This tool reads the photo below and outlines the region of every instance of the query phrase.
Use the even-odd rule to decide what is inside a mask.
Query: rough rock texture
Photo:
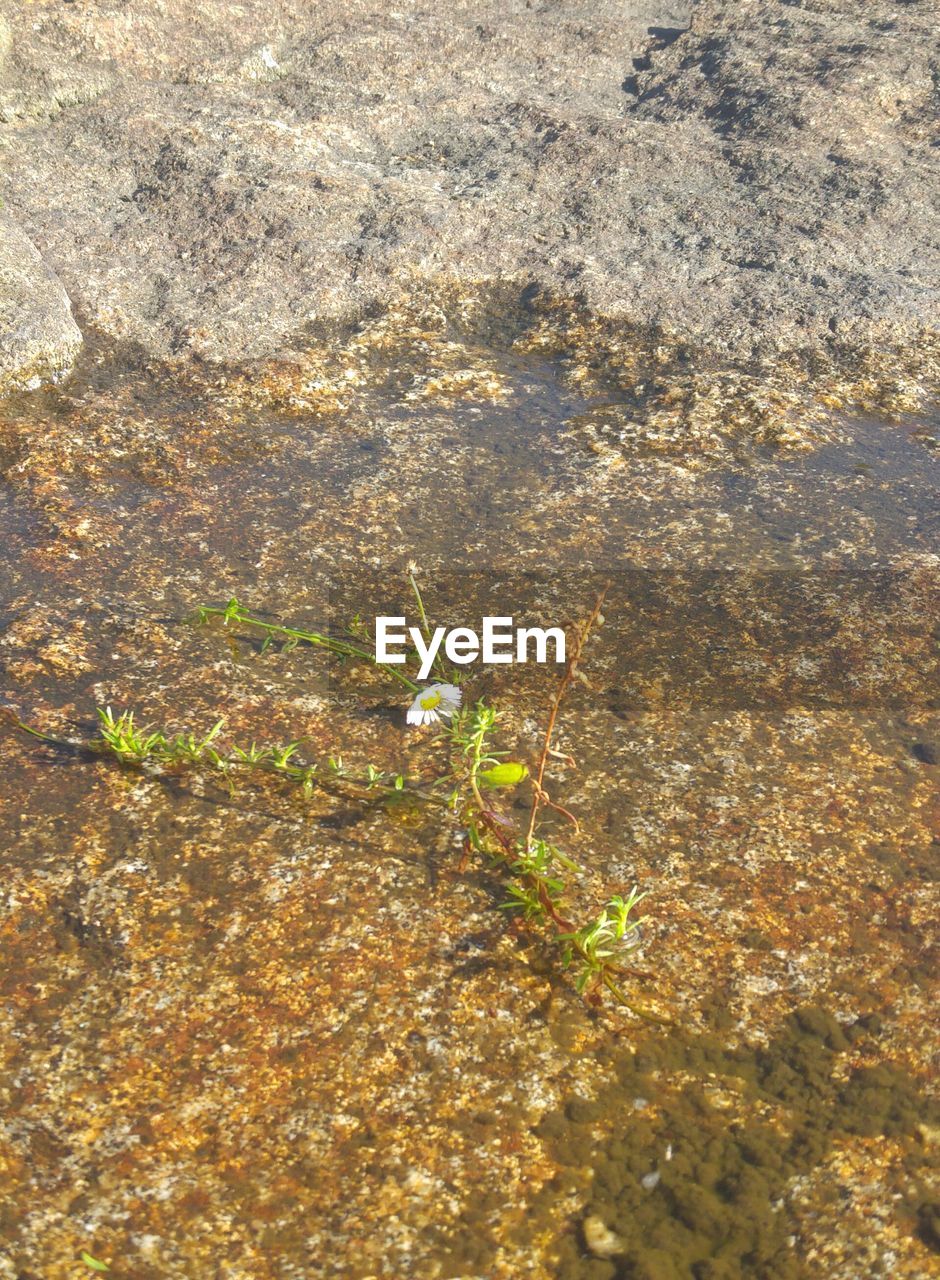
[[[510,924],[497,868],[463,854],[461,832],[434,817],[238,777],[233,795],[211,774],[155,775],[47,747],[0,725],[0,1270],[2,1280],[90,1280],[81,1251],[112,1266],[107,1280],[888,1280],[936,1276],[940,1121],[924,1095],[935,1045],[940,716],[935,708],[940,476],[936,456],[895,423],[843,419],[847,442],[810,455],[765,451],[734,468],[687,467],[665,434],[599,453],[609,430],[589,382],[576,392],[540,359],[424,339],[425,365],[409,366],[366,328],[359,338],[386,378],[371,388],[350,350],[344,401],[304,414],[247,408],[216,369],[202,389],[174,366],[153,380],[90,342],[71,380],[11,402],[0,443],[0,700],[43,731],[91,735],[94,703],[137,709],[138,722],[201,735],[222,715],[226,743],[303,740],[303,757],[438,778],[447,759],[432,730],[406,730],[408,695],[362,664],[337,664],[313,647],[262,652],[246,628],[186,623],[198,602],[238,599],[302,626],[412,610],[401,566],[414,557],[434,622],[477,622],[485,599],[565,625],[584,618],[595,596],[591,565],[614,579],[579,682],[561,708],[548,787],[583,823],[551,825],[585,873],[572,877],[571,915],[586,921],[609,894],[650,889],[633,997],[678,1018],[668,1029],[580,1000],[543,933]],[[469,668],[464,697],[486,696],[501,711],[500,747],[534,766],[556,678],[550,667]],[[894,611],[845,596],[847,557],[870,579],[873,562],[898,566]],[[775,643],[774,617],[803,581],[814,609],[795,646]],[[582,1224],[596,1216],[627,1250],[607,1261],[584,1249]],[[785,568],[752,593],[729,564]],[[663,566],[720,566],[711,581]]]
[[[935,22],[926,4],[704,0],[690,11],[679,0],[449,1],[389,7],[365,0],[231,4],[2,2],[11,37],[0,89],[4,198],[66,286],[85,322],[163,354],[193,352],[227,360],[275,353],[312,320],[357,314],[435,276],[534,280],[614,317],[658,324],[735,355],[850,341],[914,341],[936,308],[938,154],[929,134],[937,103]]]
[[[30,242],[10,220],[0,215],[0,390],[30,387],[58,376],[69,369],[81,344],[81,334],[72,317],[70,302],[59,281]],[[0,48],[2,44],[2,31],[0,27]]]
[[[854,339],[909,343],[927,316],[930,248],[925,5],[808,10],[779,4],[698,7],[690,34],[683,14],[603,3],[362,3],[0,0],[2,198],[72,296],[89,340],[71,378],[3,401],[0,447],[0,1280],[76,1280],[100,1261],[114,1280],[914,1280],[936,1274],[940,1119],[927,1093],[935,1035],[940,753],[935,637],[940,634],[940,418],[917,411],[920,380],[882,348],[859,360]],[[468,624],[495,610],[574,628],[610,579],[604,616],[557,720],[547,786],[581,828],[554,813],[542,828],[579,862],[564,908],[580,924],[634,884],[651,893],[627,996],[676,1021],[666,1027],[577,994],[555,942],[507,914],[501,873],[468,852],[458,816],[330,786],[329,757],[429,782],[452,768],[435,730],[408,731],[406,696],[365,663],[335,663],[317,646],[265,647],[242,625],[191,625],[194,608],[235,596],[268,617],[319,627],[413,610],[403,568],[414,559],[433,620]],[[307,798],[272,779],[132,768],[19,733],[9,715],[70,739],[94,733],[94,705],[136,709],[139,724],[202,735],[223,716],[222,745],[295,741],[326,784]],[[463,697],[500,708],[498,747],[535,769],[558,673],[535,663],[469,671]],[[653,320],[738,355],[788,342],[810,349],[760,361],[716,358],[644,327]],[[775,617],[800,602],[793,645],[775,645]],[[349,317],[358,323],[301,334],[310,317]],[[526,823],[530,795],[491,801]]]

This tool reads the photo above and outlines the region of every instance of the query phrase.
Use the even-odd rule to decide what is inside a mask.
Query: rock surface
[[[929,132],[936,108],[936,37],[926,6],[827,0],[803,4],[703,0],[690,9],[679,0],[616,0],[381,6],[367,0],[311,5],[297,0],[234,7],[229,3],[85,4],[2,2],[10,37],[0,91],[4,151],[2,195],[72,296],[83,322],[162,355],[188,352],[227,360],[276,354],[313,320],[355,317],[436,277],[534,281],[625,321],[656,324],[735,356],[848,341],[915,341],[936,310],[937,152]]]
[[[10,219],[0,216],[0,390],[27,388],[58,377],[69,369],[81,345],[81,334],[72,317],[70,303],[60,282],[44,263],[36,249]]]
[[[919,1280],[936,1270],[936,1114],[930,1103],[940,822],[936,677],[939,420],[917,409],[918,381],[883,348],[861,360],[853,340],[914,344],[931,300],[926,18],[920,5],[699,5],[694,13],[610,2],[364,3],[0,0],[0,168],[17,272],[33,274],[10,325],[59,293],[42,260],[69,291],[89,340],[71,378],[4,403],[0,439],[0,825],[5,853],[0,926],[0,1280],[76,1280],[84,1253],[119,1277],[239,1280],[623,1280],[640,1275]],[[413,559],[434,620],[471,623],[492,606],[575,627],[609,578],[605,617],[557,722],[548,786],[582,825],[546,824],[581,866],[564,907],[580,923],[634,885],[651,892],[627,997],[676,1020],[667,1027],[581,995],[549,937],[506,920],[503,879],[441,815],[318,788],[307,798],[272,779],[140,770],[21,735],[8,714],[72,740],[95,733],[94,706],[135,709],[139,725],[202,735],[222,716],[226,744],[301,741],[301,759],[430,780],[450,770],[444,742],[405,726],[406,699],[367,664],[333,662],[316,646],[264,648],[241,626],[192,626],[193,609],[235,596],[266,616],[319,628],[413,607],[402,567]],[[469,675],[464,697],[499,706],[499,748],[535,766],[558,677],[537,663]],[[642,327],[651,321],[737,355],[803,343],[811,358],[716,359]],[[773,646],[775,617],[796,600],[797,644]],[[366,313],[347,333],[302,332],[310,320]]]
[[[334,663],[312,646],[263,652],[246,629],[187,623],[198,603],[238,599],[302,626],[411,610],[400,566],[417,559],[434,621],[474,622],[485,597],[565,625],[585,617],[595,596],[591,565],[614,579],[577,688],[561,711],[550,778],[553,798],[579,816],[581,833],[557,826],[584,873],[572,878],[571,915],[589,920],[610,894],[650,889],[632,997],[677,1018],[669,1029],[583,1002],[543,934],[508,924],[500,873],[482,859],[463,860],[461,834],[430,815],[393,814],[318,790],[307,801],[275,781],[237,779],[234,795],[209,773],[153,774],[51,750],[0,723],[0,826],[5,854],[0,914],[0,1278],[76,1280],[82,1250],[109,1265],[115,1280],[471,1280],[613,1280],[694,1275],[693,1269],[751,1280],[922,1280],[936,1271],[930,1165],[940,1127],[924,1095],[935,1048],[938,785],[935,653],[940,480],[933,454],[893,424],[850,422],[838,472],[817,455],[761,450],[748,466],[689,469],[662,439],[610,455],[579,447],[596,389],[573,391],[541,361],[423,339],[430,366],[392,360],[363,326],[381,385],[371,387],[348,351],[348,393],[334,413],[246,407],[217,369],[200,389],[197,363],[159,375],[121,367],[92,343],[64,385],[15,400],[4,428],[5,487],[0,496],[0,700],[44,732],[94,734],[93,704],[136,709],[139,723],[203,735],[223,714],[226,742],[303,741],[303,758],[440,777],[445,744],[404,724],[409,697],[364,665]],[[534,765],[557,677],[532,663],[468,672],[465,696],[500,707],[500,748]],[[893,612],[837,587],[850,554],[866,580],[874,563],[914,569]],[[773,644],[778,605],[806,583],[813,644]],[[728,565],[782,566],[760,593]],[[685,567],[716,565],[722,592]],[[810,577],[793,570],[800,556],[824,568]]]

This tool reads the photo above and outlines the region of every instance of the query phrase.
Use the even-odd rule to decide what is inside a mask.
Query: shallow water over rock
[[[499,876],[484,864],[461,869],[460,835],[422,815],[244,782],[233,794],[200,775],[137,772],[3,732],[0,803],[5,839],[3,1001],[7,1113],[0,1156],[24,1190],[5,1221],[0,1275],[67,1277],[83,1247],[127,1277],[654,1277],[928,1275],[937,1241],[928,1180],[938,1125],[923,1095],[929,1049],[940,738],[937,709],[938,418],[827,411],[791,445],[715,424],[697,435],[555,354],[430,337],[385,363],[374,351],[326,377],[299,356],[297,369],[180,372],[92,343],[68,384],[9,402],[0,431],[2,698],[31,724],[90,735],[95,704],[136,708],[141,721],[203,731],[221,715],[235,741],[304,738],[310,755],[432,775],[442,756],[432,737],[406,733],[401,696],[371,668],[337,664],[311,648],[264,652],[246,632],[187,621],[196,606],[236,596],[255,610],[311,627],[408,609],[404,564],[416,559],[430,612],[475,625],[485,604],[569,626],[587,614],[597,582],[612,582],[606,617],[561,720],[552,793],[581,817],[582,833],[558,832],[584,867],[575,904],[582,917],[635,882],[650,891],[640,963],[654,975],[636,994],[677,1022],[665,1029],[581,1000],[542,939],[506,921]],[[467,692],[497,702],[507,750],[534,759],[556,674],[533,666],[475,674]],[[592,1213],[620,1238],[623,1250],[604,1260],[588,1251],[580,1224]]]

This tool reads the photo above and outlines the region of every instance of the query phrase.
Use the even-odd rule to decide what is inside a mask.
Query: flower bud
[[[508,788],[517,786],[528,776],[529,770],[523,763],[508,761],[496,765],[482,772],[478,776],[485,786],[493,788]]]

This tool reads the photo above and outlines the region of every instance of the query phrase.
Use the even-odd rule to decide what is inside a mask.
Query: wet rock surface
[[[315,5],[0,3],[0,180],[17,278],[10,317],[74,352],[66,289],[87,338],[73,375],[0,406],[0,701],[40,728],[90,737],[95,704],[135,708],[142,723],[204,733],[221,715],[234,742],[302,739],[307,754],[436,778],[445,764],[433,737],[404,730],[404,702],[371,667],[267,649],[243,629],[192,625],[192,609],[229,598],[312,627],[409,606],[403,568],[416,558],[430,609],[455,625],[518,596],[545,621],[574,626],[610,578],[608,613],[559,724],[551,794],[582,820],[556,833],[582,865],[569,905],[580,920],[635,883],[651,891],[630,995],[673,1022],[660,1026],[580,997],[542,936],[507,921],[499,875],[462,857],[462,836],[423,812],[193,773],[138,771],[0,728],[0,1028],[0,1278],[74,1280],[83,1249],[120,1277],[252,1280],[799,1280],[921,1279],[937,1270],[937,1117],[930,1095],[936,995],[938,802],[936,656],[940,490],[933,285],[931,102],[935,35],[925,5],[775,4]],[[500,741],[516,759],[535,760],[555,675],[534,666],[479,674],[467,688],[501,707]],[[774,613],[809,592],[806,637],[775,653]],[[8,326],[12,369],[27,349]]]
[[[288,0],[242,7],[234,19],[230,4],[65,5],[49,2],[5,6],[9,40],[0,85],[3,199],[69,291],[85,322],[162,354],[189,351],[223,359],[272,354],[313,320],[357,315],[432,278],[514,279],[578,297],[593,311],[670,330],[723,353],[825,348],[834,337],[860,344],[913,343],[935,315],[937,151],[931,144],[936,100],[936,31],[926,5],[735,3],[449,4],[395,9],[363,3],[312,6]]]
[[[609,435],[611,396],[577,357],[545,358],[527,330],[500,351],[431,317],[360,327],[325,365],[322,347],[290,364],[212,373],[200,382],[93,342],[69,382],[7,402],[3,420],[1,697],[34,724],[90,735],[94,703],[136,707],[142,722],[204,732],[221,714],[234,741],[304,739],[309,754],[436,777],[441,748],[404,728],[404,700],[367,666],[336,666],[312,649],[264,653],[247,632],[186,622],[196,604],[230,596],[308,626],[405,604],[404,563],[419,558],[429,607],[456,624],[468,601],[453,587],[470,566],[503,603],[532,570],[548,617],[572,624],[591,606],[594,570],[622,572],[559,730],[552,794],[582,818],[582,834],[558,833],[583,866],[571,907],[581,916],[635,883],[652,890],[632,996],[676,1021],[664,1028],[580,999],[541,937],[506,922],[501,881],[487,865],[461,865],[461,839],[425,816],[244,782],[231,794],[210,777],[143,773],[1,733],[0,811],[6,842],[2,904],[2,1276],[70,1280],[82,1248],[128,1277],[485,1277],[493,1280],[633,1277],[926,1276],[936,1264],[936,1122],[929,1099],[935,976],[937,769],[929,748],[940,739],[930,649],[901,652],[891,617],[848,607],[823,666],[863,681],[904,657],[898,702],[842,696],[729,699],[698,679],[706,647],[723,637],[694,583],[683,617],[651,613],[649,583],[689,566],[761,565],[780,573],[877,564],[914,574],[898,607],[936,624],[937,465],[930,418],[831,413],[826,444],[809,454],[713,434],[707,459],[658,438],[642,449]],[[491,671],[467,686],[502,707],[501,739],[516,759],[533,759],[555,677],[535,666]],[[594,1218],[624,1251],[600,1257],[585,1236]],[[754,659],[771,657],[759,626],[751,642]]]

